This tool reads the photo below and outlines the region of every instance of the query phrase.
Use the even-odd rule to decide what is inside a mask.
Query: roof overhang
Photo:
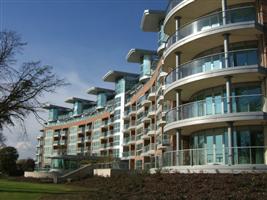
[[[146,55],[157,55],[157,52],[152,50],[138,49],[131,49],[128,53],[126,57],[127,61],[133,63],[142,63],[143,59],[143,56]]]
[[[97,95],[101,93],[106,93],[108,95],[114,95],[115,93],[115,91],[110,89],[103,88],[97,87],[92,87],[88,89],[87,92],[89,94],[93,95]]]
[[[90,104],[94,105],[95,103],[95,102],[90,100],[78,98],[76,97],[71,97],[65,100],[66,103],[74,104],[75,102],[79,102],[85,104]]]
[[[141,29],[145,32],[159,32],[160,30],[160,22],[163,21],[166,15],[165,11],[159,10],[145,10],[143,14],[142,20],[141,23]]]
[[[48,110],[52,109],[56,109],[64,111],[69,111],[72,109],[65,107],[59,106],[51,104],[47,104],[42,107],[43,108]]]
[[[103,80],[106,82],[117,82],[115,81],[119,79],[128,76],[126,77],[131,77],[138,78],[139,76],[139,74],[125,72],[117,71],[109,71],[108,73],[104,75]]]

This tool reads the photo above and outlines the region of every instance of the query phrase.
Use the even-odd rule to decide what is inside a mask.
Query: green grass
[[[37,200],[44,195],[49,195],[72,194],[79,193],[85,191],[85,189],[83,188],[71,186],[62,185],[50,184],[43,184],[24,182],[19,182],[2,179],[0,179],[0,200]]]

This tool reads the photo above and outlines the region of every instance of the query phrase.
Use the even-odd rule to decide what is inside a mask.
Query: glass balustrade
[[[218,53],[220,54],[216,54],[196,59],[180,66],[176,68],[167,75],[165,80],[165,84],[167,85],[184,78],[195,74],[208,72],[212,71],[225,69],[225,57],[224,53]],[[228,68],[241,67],[245,67],[253,65],[258,65],[259,62],[258,57],[258,53],[257,49],[248,49],[244,50],[240,50],[234,51],[229,52],[229,64]]]
[[[264,164],[264,154],[267,148],[267,147],[263,146],[243,146],[241,147],[223,147],[217,148],[213,147],[207,148],[192,149],[188,149],[176,151],[172,151],[166,152],[159,158],[156,160],[158,161],[157,166],[161,167],[180,166],[185,166],[204,165],[213,164],[228,165],[228,163],[232,163],[232,165],[255,164]],[[232,162],[229,156],[229,152],[232,152]]]
[[[208,116],[212,115],[225,114],[227,113],[227,99],[226,97],[222,97],[218,96],[220,97],[210,98],[204,100],[193,102],[182,105],[177,109],[177,108],[171,110],[167,113],[166,118],[167,123],[198,117]],[[263,102],[263,96],[260,94],[257,94],[253,95],[231,96],[230,99],[232,106],[232,113],[247,112],[255,112],[260,111],[262,110]]]
[[[253,21],[257,20],[256,19],[256,13],[255,8],[250,6],[251,7],[246,7],[230,9],[225,11],[226,17],[226,24],[224,24],[223,19],[223,12],[217,12],[200,18],[195,21],[181,27],[178,31],[168,38],[166,46],[166,48],[168,48],[178,41],[188,36],[196,34],[201,32],[220,27],[225,25],[244,22]]]
[[[176,6],[182,2],[186,0],[169,0],[168,7],[167,5],[166,13],[168,13]]]

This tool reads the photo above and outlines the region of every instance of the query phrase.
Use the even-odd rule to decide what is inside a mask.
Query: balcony
[[[142,157],[143,156],[149,155],[148,154],[148,153],[150,149],[150,145],[147,145],[143,147]]]
[[[78,134],[84,134],[85,130],[85,127],[79,127],[78,130]]]
[[[229,97],[232,107],[232,112],[228,114],[227,107],[227,98],[219,96],[214,98],[209,98],[205,100],[197,101],[182,105],[178,108],[171,110],[166,114],[166,118],[167,124],[164,128],[165,133],[167,131],[173,130],[176,128],[189,127],[195,125],[208,124],[231,121],[247,121],[245,120],[254,121],[258,121],[265,119],[265,116],[262,110],[264,104],[263,101],[263,96],[260,94],[254,94],[256,95],[251,95],[233,96]]]
[[[143,131],[142,139],[144,140],[149,139],[151,138],[149,137],[148,134],[150,130],[149,128],[145,128]]]
[[[86,136],[84,140],[86,142],[90,142],[92,138],[90,137],[92,136]]]
[[[178,31],[169,37],[167,42],[166,49],[164,53],[165,58],[164,63],[168,66],[175,65],[175,52],[179,51],[182,52],[186,52],[187,49],[193,49],[188,53],[184,54],[181,58],[181,62],[183,63],[187,62],[197,55],[202,52],[216,47],[222,45],[223,37],[222,35],[225,33],[231,33],[231,42],[235,43],[240,42],[252,40],[257,40],[257,35],[262,34],[263,30],[262,25],[258,24],[256,20],[256,11],[254,7],[242,7],[240,8],[236,8],[225,11],[226,17],[225,21],[223,18],[223,12],[216,12],[206,16],[202,17],[191,23],[181,27]]]
[[[136,140],[136,136],[135,135],[131,135],[133,136],[130,136],[128,143],[129,144],[134,144]]]
[[[106,121],[102,121],[101,128],[107,128],[109,124],[108,121],[109,120],[104,120]]]
[[[55,138],[59,138],[60,136],[60,132],[57,131],[53,133],[53,137]]]
[[[125,133],[129,132],[129,129],[130,125],[128,124],[124,124],[123,132]]]
[[[196,149],[190,149],[175,151],[165,152],[162,156],[162,162],[158,166],[164,167],[179,166],[187,166],[208,165],[221,165],[221,166],[225,165],[229,167],[231,162],[233,166],[240,165],[264,165],[264,153],[267,149],[267,147],[263,146],[243,146],[241,147],[230,147],[232,148],[227,147],[215,148],[215,147]],[[232,158],[229,157],[229,152],[232,152]]]
[[[256,81],[258,78],[258,76],[262,76],[266,73],[265,69],[259,66],[258,51],[257,49],[243,49],[229,52],[229,64],[227,69],[225,63],[226,59],[224,53],[215,54],[199,58],[179,66],[169,73],[165,80],[166,87],[165,94],[165,98],[169,99],[174,98],[175,94],[174,89],[181,89],[186,91],[186,96],[189,96],[195,92],[210,87],[220,84],[225,81],[224,77],[228,75],[235,75],[235,77],[242,77],[242,80],[246,78],[245,76],[250,76],[249,81]]]
[[[100,132],[99,139],[101,139],[99,140],[106,139],[107,135],[107,132],[102,132],[101,134]]]
[[[53,144],[53,146],[58,146],[59,145],[59,141],[54,141]]]
[[[129,113],[130,116],[133,115],[137,114],[136,113],[136,106],[132,106]]]
[[[136,121],[131,121],[128,129],[130,130],[134,130],[136,127]]]
[[[108,131],[107,132],[107,137],[113,137],[114,131],[112,130]]]
[[[60,140],[60,144],[61,146],[65,146],[67,144],[66,140]]]
[[[156,86],[152,86],[152,89],[151,87],[150,92],[148,96],[148,99],[152,101],[153,100],[155,99],[156,95],[156,88],[157,90]]]
[[[128,158],[130,154],[130,152],[128,150],[127,152],[123,152],[123,158]]]
[[[123,139],[123,143],[124,145],[128,145],[129,140],[130,142],[130,137],[125,138]]]
[[[84,137],[81,137],[77,139],[77,142],[80,143],[84,143]]]
[[[93,128],[91,125],[90,126],[86,126],[85,131],[87,132],[91,132]]]
[[[156,105],[151,105],[149,109],[148,116],[148,117],[153,118],[156,114]]]
[[[149,148],[148,154],[149,153],[150,154],[154,154],[156,149],[156,144],[154,143],[150,143]]]
[[[156,126],[157,125],[153,124],[148,127],[148,131],[147,135],[150,136],[151,136],[155,135],[156,131]]]

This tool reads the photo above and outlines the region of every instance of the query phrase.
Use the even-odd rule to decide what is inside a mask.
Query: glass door
[[[206,144],[207,160],[207,164],[211,164],[214,163],[214,146],[213,135],[207,135],[206,138]]]
[[[221,164],[225,163],[224,145],[224,141],[223,134],[219,134],[215,135],[207,135],[206,138],[206,146],[207,160],[207,164],[212,164],[216,163],[217,164]]]
[[[216,135],[214,136],[215,148],[215,162],[218,163],[224,163],[224,148],[223,139],[223,135]]]

